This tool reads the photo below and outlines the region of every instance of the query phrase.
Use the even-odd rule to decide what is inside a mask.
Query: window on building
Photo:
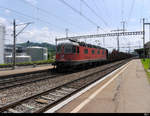
[[[88,54],[88,49],[85,49],[84,52],[86,54]]]
[[[95,50],[92,50],[92,54],[95,54]]]

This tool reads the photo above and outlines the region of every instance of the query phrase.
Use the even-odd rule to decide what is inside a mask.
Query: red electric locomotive
[[[100,63],[106,61],[107,61],[108,54],[108,50],[104,48],[102,48],[98,46],[87,44],[86,44],[83,42],[72,42],[70,43],[62,43],[58,45],[57,46],[56,60],[55,65],[58,66],[56,67],[60,69],[69,68],[74,68],[80,65],[81,66],[91,65]]]

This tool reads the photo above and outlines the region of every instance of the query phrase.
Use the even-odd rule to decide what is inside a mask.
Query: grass
[[[145,62],[144,59],[141,59],[141,61],[148,76],[149,83],[150,81],[150,72],[148,71],[150,68],[150,59],[145,59]]]
[[[27,66],[35,64],[37,65],[46,64],[50,64],[54,62],[56,60],[51,59],[51,60],[42,61],[28,62],[21,63],[17,63],[16,66]],[[0,68],[4,68],[11,67],[12,64],[0,64]]]
[[[144,65],[144,69],[148,70],[149,69],[150,59],[145,59],[145,62],[144,59],[141,60],[143,65]]]

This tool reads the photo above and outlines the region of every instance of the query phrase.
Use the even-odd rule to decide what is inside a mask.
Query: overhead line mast
[[[143,35],[143,31],[138,31],[134,32],[126,32],[122,33],[124,32],[118,33],[112,33],[100,34],[86,35],[81,36],[77,36],[65,38],[57,38],[57,41],[61,41],[71,39],[84,39],[93,38],[106,37],[110,37],[119,36],[117,35],[122,36],[124,36],[131,35],[129,36],[134,35]]]
[[[16,40],[17,36],[18,36],[24,31],[26,27],[30,25],[32,22],[21,24],[16,24],[16,20],[14,18],[13,25],[13,40],[14,38],[13,45],[13,58],[12,56],[13,61],[12,65],[12,69],[15,69],[16,63]],[[16,28],[17,26],[21,26],[24,25],[24,26],[17,34],[16,32]]]

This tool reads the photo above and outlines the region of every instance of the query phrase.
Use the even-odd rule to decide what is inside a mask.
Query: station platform
[[[9,69],[7,70],[0,71],[0,77],[12,75],[19,74],[27,73],[39,71],[47,70],[53,68],[53,66],[51,65],[42,65],[44,66],[39,66],[35,67],[31,66],[33,67],[29,66],[31,67],[18,67],[14,70]]]
[[[115,74],[109,76],[107,79],[96,85],[70,102],[63,106],[63,107],[56,111],[56,113],[146,113],[150,112],[150,82],[149,84],[148,78],[140,60],[136,59],[138,60],[133,60],[131,61],[126,65],[122,68],[118,70]],[[45,112],[48,113],[52,111],[50,111]]]

